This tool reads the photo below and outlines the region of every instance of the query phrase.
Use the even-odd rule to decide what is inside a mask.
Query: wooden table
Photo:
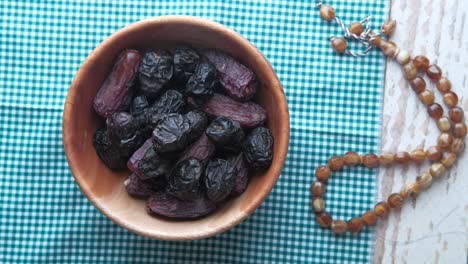
[[[405,204],[401,211],[392,213],[387,221],[382,222],[377,228],[374,263],[468,263],[468,154],[464,154],[453,168],[441,178],[435,181],[429,189],[423,192],[415,199]],[[454,91],[460,96],[460,104],[468,113],[468,0],[419,0],[403,1],[391,0],[391,17],[397,20],[397,29],[392,39],[400,47],[415,55],[424,54],[439,65],[452,82]],[[402,76],[400,66],[392,61],[388,61],[386,70],[382,138],[382,150],[392,151],[413,149],[419,147],[428,147],[434,144],[439,133],[434,121],[430,120],[424,107]],[[391,193],[400,189],[405,182],[413,181],[420,172],[428,169],[428,162],[420,166],[411,165],[406,168],[397,168],[381,169],[379,177],[379,198],[386,197]],[[442,102],[440,94],[436,91],[436,100]],[[431,89],[436,88],[431,84]]]

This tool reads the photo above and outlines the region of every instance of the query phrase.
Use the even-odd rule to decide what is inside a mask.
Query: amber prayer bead
[[[425,172],[416,178],[416,181],[419,185],[419,187],[424,189],[427,188],[431,185],[432,181],[432,177],[433,177],[430,173],[426,172]]]
[[[389,165],[394,163],[395,159],[395,154],[391,153],[382,153],[379,158],[380,158],[380,164],[385,165]]]
[[[328,5],[322,5],[320,8],[320,15],[323,19],[327,21],[331,21],[331,20],[335,19],[335,9],[332,7]]]
[[[347,226],[348,224],[348,230],[353,233],[357,233],[361,231],[362,230],[364,226],[364,221],[359,218],[353,218],[349,220]]]
[[[352,151],[348,152],[343,156],[344,164],[347,166],[355,166],[361,163],[361,159],[360,155],[355,152],[350,152]]]
[[[390,208],[401,208],[403,203],[403,199],[401,195],[398,193],[394,193],[389,196],[387,203],[388,204]]]
[[[426,152],[422,149],[415,149],[409,153],[410,155],[411,160],[415,162],[419,163],[423,162],[426,158]]]
[[[445,77],[442,77],[437,83],[437,89],[442,93],[446,93],[450,91],[452,86],[450,81]]]
[[[428,112],[431,117],[437,120],[443,116],[443,109],[441,105],[437,103],[434,103],[428,106]]]
[[[420,56],[416,56],[413,60],[414,65],[420,70],[423,71],[427,71],[427,70],[429,67],[430,63],[429,59],[425,56],[419,55]]]
[[[325,166],[319,166],[316,170],[315,174],[318,180],[323,182],[326,181],[327,181],[331,174],[331,171],[329,167]]]
[[[464,112],[461,108],[457,106],[458,107],[451,108],[449,112],[449,116],[452,122],[457,123],[462,122],[464,118]]]
[[[467,132],[467,127],[465,123],[456,123],[455,125],[454,123],[453,131],[454,137],[459,138],[464,138],[466,136]]]
[[[316,220],[319,225],[324,228],[327,228],[331,226],[332,222],[332,218],[330,214],[326,212],[321,212],[323,213],[319,213],[316,217]]]
[[[363,156],[363,163],[366,167],[370,168],[374,168],[378,167],[379,163],[379,157],[373,153],[369,153]]]
[[[442,155],[442,149],[440,147],[436,146],[432,146],[426,151],[427,157],[430,161],[436,161],[441,159]]]
[[[364,213],[361,218],[366,225],[370,226],[375,225],[376,221],[377,221],[377,217],[374,211],[368,211]]]
[[[342,169],[344,165],[344,161],[342,157],[338,156],[332,156],[334,157],[330,158],[328,163],[329,167],[332,171],[338,171]]]
[[[343,38],[334,38],[331,40],[331,44],[333,48],[336,52],[341,54],[345,52],[347,48],[347,41]]]
[[[312,206],[315,212],[319,213],[324,211],[325,207],[325,201],[320,197],[314,197],[312,201]]]
[[[331,224],[331,228],[334,233],[337,234],[341,234],[345,233],[348,227],[346,222],[342,220],[334,220]]]
[[[350,25],[349,30],[350,32],[358,36],[361,35],[361,34],[364,30],[363,24],[359,22],[354,22]]]
[[[430,65],[426,72],[429,78],[434,81],[439,81],[442,76],[441,68],[436,65]]]
[[[389,206],[386,202],[380,202],[376,204],[374,208],[374,211],[377,216],[381,218],[386,218],[388,215],[390,207]]]
[[[423,92],[426,88],[426,83],[423,78],[418,76],[419,77],[417,77],[410,81],[410,85],[416,94],[419,94]]]
[[[311,191],[313,195],[313,196],[317,197],[321,197],[325,194],[326,188],[325,184],[324,183],[319,181],[316,181],[312,183],[311,187]]]
[[[407,164],[410,160],[410,156],[408,152],[404,151],[399,151],[401,152],[397,152],[395,156],[395,161],[400,164]]]

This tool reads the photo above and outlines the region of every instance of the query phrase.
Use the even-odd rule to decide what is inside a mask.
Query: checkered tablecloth
[[[314,0],[296,1],[237,0],[231,1],[86,1],[15,1],[1,0],[0,8],[0,263],[200,263],[365,263],[371,259],[373,251],[373,230],[368,228],[359,236],[347,235],[340,237],[318,227],[311,212],[309,186],[316,166],[325,162],[332,154],[341,154],[351,149],[361,152],[378,151],[379,145],[383,83],[384,59],[377,51],[362,60],[335,55],[329,47],[328,36],[341,33],[337,24],[329,25],[319,18]],[[121,27],[141,19],[170,14],[192,15],[212,19],[230,27],[242,34],[261,50],[277,72],[286,91],[291,117],[291,139],[288,158],[281,177],[271,194],[257,211],[237,227],[216,237],[192,242],[172,242],[156,241],[136,235],[118,226],[101,214],[81,193],[69,170],[63,150],[61,125],[64,101],[71,82],[80,65],[96,45]],[[327,190],[327,208],[335,217],[346,218],[358,215],[372,206],[376,192],[375,172],[359,168],[336,174]],[[373,15],[375,25],[381,24],[388,12],[388,0],[335,0],[326,2],[332,4],[345,22],[360,20],[368,14]]]

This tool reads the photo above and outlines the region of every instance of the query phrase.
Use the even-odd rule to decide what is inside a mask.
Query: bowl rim
[[[154,239],[172,241],[184,241],[201,239],[213,236],[224,232],[232,228],[240,223],[257,209],[261,205],[273,188],[280,176],[285,163],[289,146],[290,134],[290,117],[284,90],[275,71],[271,65],[261,52],[249,41],[244,37],[232,29],[215,21],[199,17],[178,15],[168,15],[166,16],[154,17],[141,20],[130,24],[120,29],[113,33],[96,46],[94,50],[88,55],[81,65],[72,82],[66,97],[62,119],[62,137],[66,156],[68,164],[74,179],[85,196],[102,214],[118,225],[137,234]],[[111,47],[113,42],[120,37],[148,23],[154,26],[162,25],[166,23],[183,23],[195,26],[208,27],[220,33],[229,35],[237,42],[246,47],[249,51],[260,55],[262,67],[267,67],[273,74],[274,87],[278,90],[279,95],[281,99],[277,106],[279,110],[280,120],[286,121],[281,126],[280,140],[285,143],[283,148],[281,148],[275,154],[279,156],[278,165],[271,174],[276,175],[276,178],[269,183],[257,197],[254,202],[249,203],[243,213],[236,214],[236,216],[224,225],[206,232],[195,232],[191,235],[185,234],[181,236],[177,234],[168,235],[141,229],[130,224],[112,213],[112,211],[106,208],[105,203],[101,203],[99,199],[96,199],[91,190],[85,183],[84,177],[78,177],[80,169],[72,160],[77,158],[74,153],[70,150],[72,143],[67,129],[72,122],[70,117],[73,110],[74,100],[78,93],[77,85],[84,77],[83,72],[92,61],[103,51]]]

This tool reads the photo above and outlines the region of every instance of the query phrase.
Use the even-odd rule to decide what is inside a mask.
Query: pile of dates
[[[199,51],[187,45],[178,45],[172,51],[158,50],[143,52],[135,50],[126,50],[120,53],[111,71],[94,99],[93,105],[95,112],[105,120],[105,125],[94,133],[93,142],[97,155],[108,167],[115,170],[128,169],[132,172],[124,182],[127,193],[134,197],[147,200],[147,209],[150,214],[180,219],[197,218],[211,213],[223,202],[244,192],[248,184],[250,176],[254,171],[268,168],[272,161],[274,140],[269,130],[264,125],[268,116],[261,106],[252,101],[259,85],[255,75],[251,70],[228,55],[216,50]]]

